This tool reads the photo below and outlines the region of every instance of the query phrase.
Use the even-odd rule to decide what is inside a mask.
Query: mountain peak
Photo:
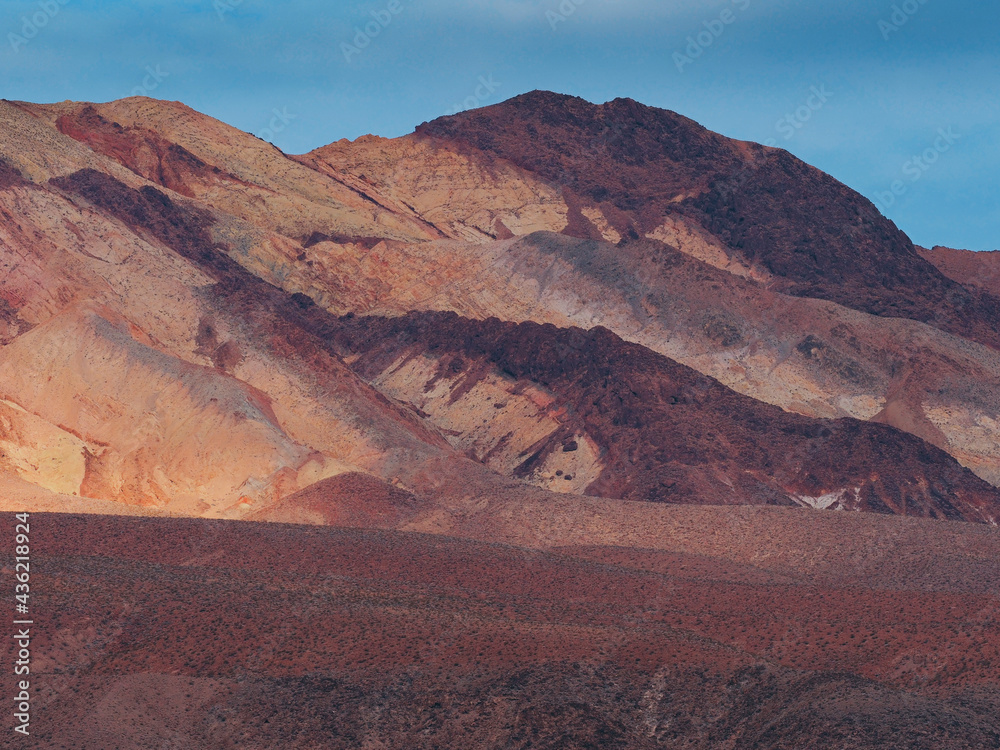
[[[580,97],[544,90],[532,90],[499,103],[438,118],[417,128],[418,133],[433,133],[449,129],[449,124],[462,121],[498,118],[502,121],[527,120],[591,130],[602,127],[620,128],[634,125],[652,129],[684,127],[692,128],[706,135],[711,133],[694,121],[670,110],[650,106],[629,98],[620,97],[599,105]]]
[[[946,330],[998,348],[1000,309],[949,279],[918,255],[909,239],[865,197],[784,151],[726,138],[681,115],[622,98],[598,106],[583,99],[546,92],[531,92],[505,102],[433,121],[418,128],[417,134],[476,150],[507,161],[559,187],[571,202],[582,201],[587,212],[602,211],[621,237],[648,238],[672,236],[671,222],[683,222],[720,239],[727,255],[750,268],[760,268],[785,292],[824,299],[870,313],[935,322]],[[568,232],[583,237],[596,236],[589,222],[578,218]]]

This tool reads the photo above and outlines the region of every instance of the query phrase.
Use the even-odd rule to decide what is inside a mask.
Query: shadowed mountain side
[[[861,195],[784,151],[725,138],[674,112],[648,107],[626,98],[600,105],[548,92],[532,92],[500,104],[445,117],[420,126],[415,133],[448,146],[498,157],[571,192],[590,207],[599,209],[623,239],[654,236],[676,217],[691,219],[751,268],[758,268],[768,275],[774,288],[796,295],[822,298],[877,315],[916,319],[1000,349],[1000,299],[957,285],[920,256],[910,240]],[[564,231],[585,238],[603,234],[584,214]]]
[[[945,275],[969,288],[981,290],[995,297],[1000,297],[1000,251],[984,252],[975,252],[937,246],[929,250],[919,247],[920,255],[933,264]]]
[[[435,409],[444,416],[437,423],[460,444],[478,427],[474,411],[464,417],[452,407],[489,380],[497,391],[492,408],[499,415],[512,408],[524,415],[526,406],[515,401],[526,393],[540,415],[553,420],[552,427],[518,455],[509,473],[549,486],[573,479],[573,470],[559,466],[563,454],[588,451],[594,459],[587,468],[595,475],[581,490],[589,494],[635,500],[679,502],[795,504],[991,522],[1000,518],[1000,492],[961,467],[944,452],[893,428],[847,419],[824,421],[789,414],[731,391],[715,381],[643,347],[625,342],[604,328],[559,330],[555,326],[467,320],[450,313],[411,313],[398,319],[344,318],[328,331],[358,373],[402,400],[410,401],[435,422]],[[482,458],[503,468],[503,443],[492,446]],[[415,361],[414,377],[392,379]]]

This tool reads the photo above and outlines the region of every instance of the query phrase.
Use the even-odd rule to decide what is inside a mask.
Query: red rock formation
[[[43,747],[529,748],[961,748],[998,746],[997,518],[1000,486],[1000,357],[992,256],[920,250],[858,194],[780,151],[725,139],[680,116],[623,99],[601,106],[537,91],[501,105],[428,123],[403,139],[358,138],[295,157],[179,104],[139,98],[99,105],[0,103],[0,509],[62,511],[32,517],[32,612],[36,618],[36,741]]]
[[[792,504],[993,522],[1000,518],[1000,492],[960,467],[947,454],[891,427],[846,419],[827,421],[793,415],[736,393],[694,371],[637,345],[629,344],[603,328],[565,330],[528,323],[516,325],[496,320],[470,321],[451,314],[412,314],[397,319],[349,318],[328,329],[358,372],[374,383],[388,370],[403,370],[407,361],[430,356],[435,368],[430,380],[413,380],[408,397],[413,400],[442,380],[449,382],[450,401],[458,401],[491,373],[510,380],[511,395],[531,384],[552,395],[546,411],[555,415],[559,426],[521,454],[512,474],[522,477],[534,476],[552,454],[578,450],[574,435],[584,435],[596,443],[603,469],[584,491],[598,496],[660,502]]]
[[[674,114],[622,101],[599,106],[542,93],[422,126],[413,137],[340,142],[294,160],[246,135],[175,104],[130,100],[105,105],[3,105],[10,140],[4,227],[15,253],[32,260],[4,283],[1,340],[9,342],[83,300],[97,299],[128,321],[136,342],[244,381],[275,405],[269,418],[297,447],[277,450],[291,458],[267,477],[246,473],[246,487],[215,500],[212,512],[261,512],[261,507],[344,470],[395,480],[420,496],[508,486],[511,477],[570,494],[687,502],[786,502],[991,520],[991,493],[919,440],[845,420],[836,450],[788,425],[814,424],[741,399],[715,384],[675,430],[651,428],[647,412],[663,407],[658,394],[648,405],[594,382],[552,396],[550,379],[559,374],[524,373],[524,391],[512,394],[496,356],[455,352],[443,377],[411,358],[406,371],[364,370],[372,388],[360,384],[327,338],[340,325],[328,313],[455,309],[465,316],[602,326],[643,346],[631,348],[605,331],[618,382],[645,382],[635,392],[659,394],[658,381],[709,382],[648,349],[675,356],[747,394],[809,416],[858,416],[905,430],[951,454],[989,481],[1000,481],[1000,364],[987,348],[945,335],[933,327],[861,314],[815,297],[883,313],[893,298],[865,264],[883,263],[910,299],[932,299],[943,288],[952,303],[981,291],[960,288],[914,254],[906,239],[848,190],[782,153],[728,140]],[[757,239],[741,249],[726,216],[708,204],[737,199]],[[44,446],[20,446],[15,470],[27,482],[46,476],[53,492],[72,484],[30,468]],[[61,451],[75,451],[74,426],[37,424],[17,413],[25,433],[53,435]],[[117,471],[91,457],[87,493],[115,494]],[[537,336],[504,346],[544,363],[553,341]],[[415,349],[464,341],[471,322],[462,320],[449,343],[424,330],[411,343]],[[804,236],[820,231],[825,249],[799,262]],[[984,341],[988,313],[960,332]],[[758,422],[783,460],[759,450]],[[427,469],[466,455],[441,477]],[[127,262],[141,284],[106,264]],[[51,242],[52,255],[34,249],[37,237]],[[768,430],[784,424],[792,437],[777,439]]]
[[[959,250],[937,246],[929,250],[919,247],[920,255],[933,264],[945,275],[964,286],[981,290],[995,297],[1000,297],[1000,251],[984,252],[974,252],[966,250]]]
[[[144,128],[131,127],[127,128],[104,119],[93,106],[87,106],[78,112],[58,117],[55,124],[59,131],[84,144],[96,152],[113,159],[142,177],[188,197],[194,197],[194,193],[187,184],[191,179],[206,182],[223,172],[217,167],[211,167],[183,147],[168,141],[154,131]]]
[[[472,149],[510,162],[543,179],[567,188],[598,209],[609,204],[620,211],[616,229],[624,238],[648,235],[672,216],[688,217],[723,242],[730,252],[772,274],[774,287],[793,294],[828,300],[878,315],[919,320],[1000,349],[1000,301],[955,284],[919,255],[910,240],[869,201],[837,181],[780,150],[724,138],[673,112],[647,107],[626,98],[595,106],[581,99],[537,91],[494,106],[442,118],[418,127],[417,134],[456,148]],[[592,230],[578,226],[565,231],[587,238]]]
[[[413,495],[375,477],[354,472],[349,472],[326,479],[281,499],[273,505],[256,511],[249,516],[248,520],[333,526],[344,528],[381,528],[398,526],[415,518],[426,505]]]

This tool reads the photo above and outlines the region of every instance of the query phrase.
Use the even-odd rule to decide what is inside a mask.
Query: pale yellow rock
[[[593,207],[583,207],[581,212],[601,233],[604,239],[612,244],[616,244],[622,240],[622,236],[611,224],[601,209]]]
[[[515,388],[515,383],[496,372],[485,373],[472,384],[465,382],[468,374],[441,374],[438,359],[428,355],[401,357],[372,381],[385,393],[401,400],[406,400],[428,415],[455,447],[474,456],[502,474],[510,475],[531,456],[537,445],[552,437],[562,426],[553,409],[554,396],[543,389],[535,386]],[[576,435],[578,449],[571,452],[553,451],[524,478],[533,484],[555,492],[582,492],[599,477],[603,466],[599,459],[600,450],[587,435]]]
[[[486,242],[497,236],[497,222],[501,222],[513,235],[523,235],[542,230],[560,231],[567,226],[568,208],[559,191],[511,164],[499,159],[486,165],[420,136],[407,136],[399,139],[363,138],[353,141],[339,141],[300,158],[305,162],[312,164],[366,192],[375,190],[397,210],[412,211],[447,237],[474,242]]]
[[[736,257],[715,238],[696,224],[680,216],[671,216],[666,219],[663,224],[647,234],[647,238],[663,242],[687,254],[712,266],[741,277],[761,281],[770,280],[770,275],[765,269],[749,266]]]
[[[0,471],[0,511],[16,513],[77,513],[111,515],[144,516],[166,516],[173,515],[161,509],[149,507],[132,506],[103,499],[61,494],[31,483],[14,474]]]
[[[0,463],[26,481],[57,494],[78,495],[85,476],[86,466],[84,455],[88,445],[76,436],[30,413],[11,401],[0,400]]]
[[[52,424],[61,425],[102,449],[89,460],[81,494],[88,494],[87,487],[99,488],[128,504],[161,506],[175,504],[187,507],[208,499],[212,504],[238,499],[241,486],[251,479],[265,482],[284,466],[301,464],[311,451],[289,439],[274,420],[266,397],[215,371],[183,362],[132,338],[128,322],[107,310],[87,306],[61,314],[0,350],[0,389],[4,397]]]

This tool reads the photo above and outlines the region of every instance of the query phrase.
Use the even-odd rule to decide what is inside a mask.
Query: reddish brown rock
[[[326,479],[281,499],[273,505],[256,511],[249,516],[248,520],[332,526],[346,528],[382,528],[399,526],[412,519],[427,505],[411,493],[401,490],[373,476],[353,472],[349,472]]]
[[[456,148],[472,149],[509,162],[551,183],[564,186],[596,208],[609,204],[619,211],[616,229],[624,238],[649,235],[672,216],[689,217],[750,266],[759,266],[773,277],[773,286],[792,294],[829,300],[873,314],[924,321],[948,331],[1000,349],[1000,301],[956,284],[920,256],[910,240],[866,198],[786,152],[722,137],[673,112],[647,107],[627,98],[597,106],[578,98],[534,91],[498,105],[441,118],[418,127],[417,134]],[[564,231],[587,238],[593,231],[581,224]]]
[[[736,393],[694,371],[638,345],[626,343],[604,328],[563,330],[547,325],[465,320],[453,314],[412,313],[397,319],[349,318],[327,328],[358,372],[374,383],[388,370],[401,370],[409,360],[430,357],[435,369],[429,381],[413,380],[408,398],[414,400],[441,380],[449,383],[450,400],[459,400],[492,372],[511,381],[510,394],[534,385],[552,396],[545,409],[559,426],[522,453],[511,473],[521,477],[533,476],[551,454],[576,451],[575,435],[583,435],[597,443],[602,471],[583,491],[599,496],[661,502],[795,504],[997,523],[1000,518],[1000,492],[958,465],[948,454],[894,428],[847,419],[824,421],[789,414]]]
[[[78,112],[58,117],[55,124],[59,131],[79,141],[95,151],[111,158],[142,177],[188,197],[195,197],[187,183],[192,180],[207,182],[223,173],[218,167],[211,167],[183,147],[168,141],[154,131],[144,128],[131,127],[127,128],[104,119],[93,106],[87,106]]]
[[[19,170],[2,158],[0,158],[0,190],[7,189],[16,186],[22,186],[27,184]]]
[[[975,252],[937,246],[929,250],[919,247],[920,255],[933,264],[945,275],[964,286],[981,290],[995,297],[1000,297],[1000,251],[984,252]]]

